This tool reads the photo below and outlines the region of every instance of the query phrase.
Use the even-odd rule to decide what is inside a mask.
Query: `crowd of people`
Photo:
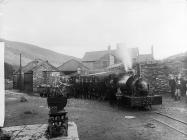
[[[115,94],[117,91],[116,82],[115,78],[110,77],[103,79],[102,80],[95,77],[88,77],[84,76],[82,77],[72,77],[69,82],[71,86],[70,87],[70,91],[71,95],[69,95],[69,96],[77,98],[92,99],[104,100],[108,100],[112,102],[110,103],[116,102],[113,100],[116,100]]]
[[[187,81],[184,77],[183,78],[181,74],[176,75],[178,76],[172,75],[170,75],[169,84],[171,92],[171,97],[175,99],[174,100],[178,101],[179,99],[180,101],[182,96],[187,96],[186,91],[187,93]]]
[[[76,77],[75,79],[71,79],[70,82],[74,86],[71,86],[71,96],[78,98],[95,99],[108,99],[113,101],[111,101],[112,103],[115,98],[115,94],[117,91],[117,89],[116,80],[111,80],[111,76],[107,79],[101,80],[101,81],[94,78],[87,78],[85,77],[80,79]],[[181,97],[187,97],[187,79],[186,79],[180,74],[176,75],[170,75],[169,83],[171,96],[175,101],[181,100]],[[111,82],[112,81],[114,82]]]

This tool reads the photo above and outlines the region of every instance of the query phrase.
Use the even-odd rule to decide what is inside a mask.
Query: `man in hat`
[[[181,98],[181,93],[182,85],[181,78],[181,74],[179,74],[176,79],[176,87],[175,96],[175,100],[180,100]]]
[[[173,75],[170,75],[169,84],[171,92],[171,97],[174,98],[176,89],[176,82]]]

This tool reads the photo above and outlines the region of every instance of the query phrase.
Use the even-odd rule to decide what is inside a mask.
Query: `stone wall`
[[[149,82],[150,86],[150,91],[156,94],[164,94],[169,92],[168,77],[171,72],[170,68],[163,63],[156,63],[152,64],[145,64],[141,65],[141,73],[142,77],[143,77]]]
[[[49,63],[44,63],[40,65],[40,66],[33,70],[33,92],[37,92],[37,86],[43,84],[44,84],[44,76],[43,71],[56,71],[56,69],[50,65],[47,64]]]
[[[51,85],[52,86],[56,86],[56,83],[57,85],[60,80],[60,77],[64,75],[62,72],[58,72],[54,71],[56,72],[48,71],[43,72],[45,73],[44,76],[44,84]]]

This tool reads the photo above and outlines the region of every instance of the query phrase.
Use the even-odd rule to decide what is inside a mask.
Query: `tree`
[[[15,71],[12,65],[9,64],[5,62],[4,65],[4,69],[5,79],[12,79],[13,72]]]

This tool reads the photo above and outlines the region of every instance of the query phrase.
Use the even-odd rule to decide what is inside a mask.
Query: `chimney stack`
[[[111,46],[109,44],[108,49],[108,66],[111,65],[111,57],[110,59],[111,55]]]
[[[120,45],[118,43],[116,49],[119,50],[120,49]]]
[[[138,62],[136,65],[137,72],[137,76],[140,77],[141,77],[141,66]]]
[[[111,46],[109,44],[108,49],[109,53],[111,50]]]
[[[153,59],[154,57],[154,48],[152,44],[151,48],[151,52]]]

